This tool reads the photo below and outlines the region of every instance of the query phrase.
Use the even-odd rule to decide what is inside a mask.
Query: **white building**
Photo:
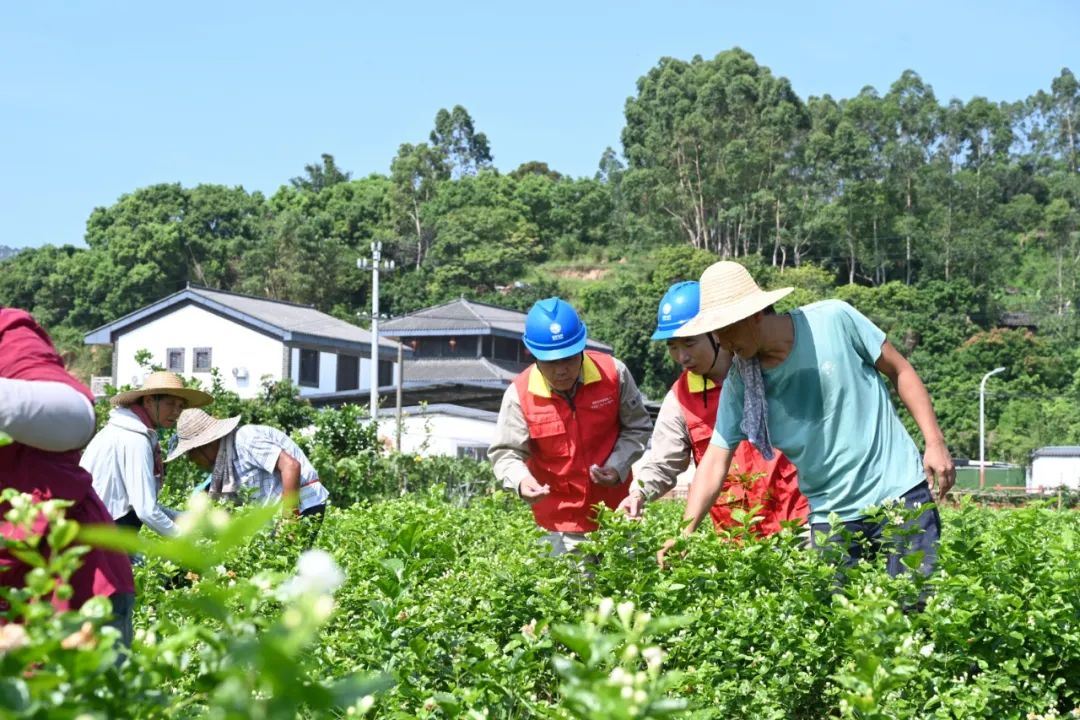
[[[378,342],[377,366],[372,363],[371,334],[366,330],[308,306],[191,286],[86,334],[86,344],[110,344],[113,348],[112,385],[140,385],[146,372],[136,361],[138,351],[149,351],[151,363],[185,376],[194,376],[209,385],[211,368],[218,368],[226,388],[246,398],[258,395],[263,379],[279,380],[288,378],[299,387],[301,395],[353,394],[369,385],[373,367],[381,389],[392,392],[401,375],[396,363],[398,343],[384,337]],[[406,347],[405,356],[411,356],[412,350]]]
[[[1080,446],[1048,446],[1033,451],[1027,477],[1027,491],[1033,493],[1055,490],[1060,487],[1072,489],[1080,489]]]
[[[403,407],[401,414],[401,452],[426,456],[454,456],[485,460],[487,451],[494,438],[498,412],[445,403],[437,403],[432,405]],[[397,414],[393,408],[379,410],[379,436],[385,440],[397,444]]]

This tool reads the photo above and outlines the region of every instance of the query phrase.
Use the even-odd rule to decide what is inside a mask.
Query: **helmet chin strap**
[[[718,360],[720,347],[718,342],[712,333],[706,333],[706,335],[712,348],[715,357],[709,367],[710,372],[716,365]]]

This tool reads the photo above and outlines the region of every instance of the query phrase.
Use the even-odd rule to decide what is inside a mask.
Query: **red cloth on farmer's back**
[[[0,486],[29,494],[37,501],[60,499],[72,501],[73,505],[66,510],[66,516],[83,524],[112,524],[111,518],[92,488],[92,478],[78,464],[80,451],[50,452],[16,443],[0,448]],[[77,390],[93,403],[93,397],[87,388],[67,373],[46,332],[24,311],[0,307],[0,377],[34,381],[51,381],[63,383]],[[93,549],[83,557],[83,563],[70,580],[74,595],[67,601],[54,598],[53,603],[58,609],[77,608],[93,595],[109,596],[116,592],[135,592],[129,558],[122,554]],[[5,551],[0,550],[0,585],[19,586],[29,568]],[[0,534],[10,539],[20,539],[22,532],[9,523],[0,522]],[[42,515],[35,524],[34,531],[44,531],[45,521]],[[43,541],[41,548],[48,551]]]

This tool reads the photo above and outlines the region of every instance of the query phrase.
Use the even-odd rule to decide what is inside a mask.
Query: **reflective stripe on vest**
[[[710,442],[715,424],[722,385],[716,384],[704,377],[684,371],[672,387],[681,410],[690,436],[695,464],[700,463]]]

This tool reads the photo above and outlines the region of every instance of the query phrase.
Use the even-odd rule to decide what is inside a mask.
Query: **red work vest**
[[[73,501],[73,505],[66,509],[66,516],[83,524],[112,524],[112,519],[93,489],[91,476],[79,466],[80,451],[49,452],[18,443],[12,443],[0,449],[0,487],[11,487],[30,495],[37,501],[60,499]],[[93,397],[85,387],[66,372],[45,331],[25,311],[0,308],[0,377],[16,379],[60,382],[76,389],[93,402]],[[59,610],[77,608],[94,595],[109,596],[117,592],[135,592],[130,563],[126,555],[94,549],[83,556],[81,566],[70,578],[73,593],[71,599],[53,598],[53,605]],[[0,583],[10,586],[20,586],[29,567],[5,551],[0,551]],[[23,533],[9,523],[0,521],[0,535],[18,540]],[[34,532],[47,533],[44,515],[34,525]],[[47,544],[42,541],[40,548],[47,552]]]
[[[536,365],[524,370],[514,381],[524,418],[530,434],[530,452],[526,464],[535,480],[550,487],[551,494],[531,507],[538,525],[550,531],[571,532],[588,532],[596,529],[594,505],[603,503],[613,510],[627,496],[631,480],[612,487],[602,486],[592,481],[589,475],[590,465],[604,466],[620,435],[620,387],[614,358],[605,354],[586,351],[583,358],[583,382],[578,386],[571,403],[564,396],[551,391]]]
[[[749,442],[743,440],[735,449],[730,470],[715,504],[709,512],[717,529],[740,525],[732,517],[731,512],[735,509],[748,510],[757,506],[762,506],[758,513],[763,518],[753,527],[762,536],[779,532],[782,521],[797,520],[805,523],[809,510],[808,502],[798,489],[796,469],[780,451],[774,449],[775,456],[771,461],[765,460]],[[706,382],[706,378],[684,371],[672,388],[679,403],[690,436],[695,463],[700,463],[713,435],[722,386]]]

